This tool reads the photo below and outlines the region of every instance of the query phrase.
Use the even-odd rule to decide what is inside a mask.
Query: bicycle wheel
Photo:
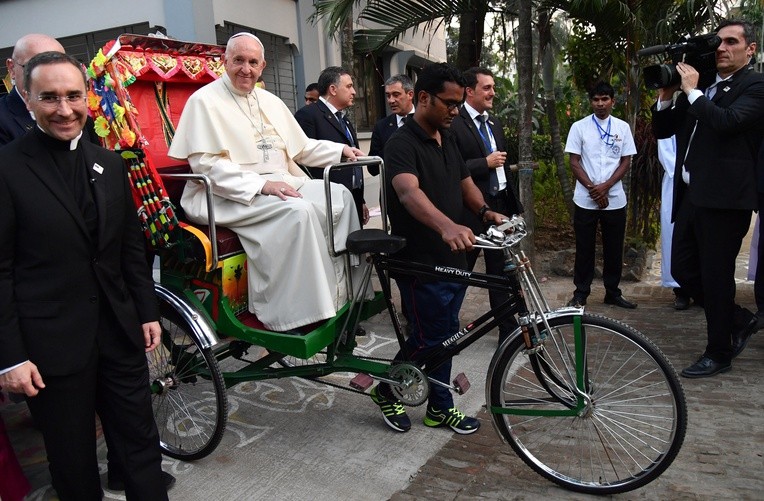
[[[577,328],[574,314],[549,320],[551,331],[543,349],[535,354],[526,354],[522,337],[518,335],[493,357],[488,374],[487,397],[497,429],[523,461],[542,476],[570,490],[594,494],[608,494],[626,492],[643,486],[655,479],[672,463],[682,445],[686,431],[687,413],[684,393],[675,371],[657,347],[641,333],[624,324],[604,317],[586,314],[580,316],[581,350],[581,376],[577,378],[575,335]],[[578,387],[583,387],[588,404],[579,406]]]
[[[209,455],[221,441],[226,426],[228,406],[224,381],[216,359],[209,348],[202,348],[193,334],[189,324],[168,304],[161,300],[160,305],[162,336],[162,344],[147,354],[152,392],[152,404],[160,438],[160,444],[164,454],[181,460],[195,460]]]

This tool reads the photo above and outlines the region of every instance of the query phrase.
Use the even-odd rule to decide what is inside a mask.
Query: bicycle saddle
[[[394,253],[406,246],[406,238],[395,235],[391,235],[380,229],[362,229],[350,233],[347,238],[346,245],[348,251],[354,254],[373,253]]]

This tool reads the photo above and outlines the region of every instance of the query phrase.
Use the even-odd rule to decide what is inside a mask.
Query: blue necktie
[[[351,145],[354,145],[354,142],[352,136],[348,127],[343,118],[342,113],[341,111],[337,111],[335,114],[341,126],[341,127],[344,131],[345,135],[349,141]]]
[[[351,184],[352,189],[357,189],[362,187],[363,172],[361,167],[353,167],[353,172]],[[351,146],[355,147],[355,143],[353,139],[352,135],[344,119],[341,111],[337,111],[335,114],[341,126],[344,130],[346,136]]]
[[[491,144],[488,130],[486,124],[487,117],[481,114],[476,117],[480,124],[479,127],[479,131],[487,151],[489,154],[493,152],[493,148]],[[496,169],[489,169],[489,191],[490,195],[495,196],[499,190],[499,181],[496,173]]]

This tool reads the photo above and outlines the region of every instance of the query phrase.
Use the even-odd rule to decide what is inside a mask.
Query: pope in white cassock
[[[239,33],[228,41],[224,58],[225,75],[195,92],[185,106],[169,151],[170,156],[188,161],[193,172],[207,175],[211,179],[216,223],[231,229],[238,234],[248,259],[248,276],[249,308],[269,329],[283,331],[332,317],[347,299],[344,262],[340,257],[331,258],[328,248],[323,181],[307,179],[295,162],[310,165],[328,165],[339,162],[344,157],[353,160],[363,153],[358,149],[334,142],[308,139],[285,104],[276,96],[255,86],[265,66],[264,49],[259,39],[248,33]],[[344,250],[347,234],[360,228],[352,196],[344,186],[332,184],[332,210],[336,250]],[[206,199],[203,184],[188,181],[180,202],[189,220],[202,224],[207,222]]]

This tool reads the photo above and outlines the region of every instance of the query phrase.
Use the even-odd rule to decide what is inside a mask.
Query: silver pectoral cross
[[[263,158],[265,162],[269,161],[269,157],[268,150],[275,148],[272,144],[268,143],[266,139],[262,138],[257,144],[257,149],[259,149],[263,151]]]

